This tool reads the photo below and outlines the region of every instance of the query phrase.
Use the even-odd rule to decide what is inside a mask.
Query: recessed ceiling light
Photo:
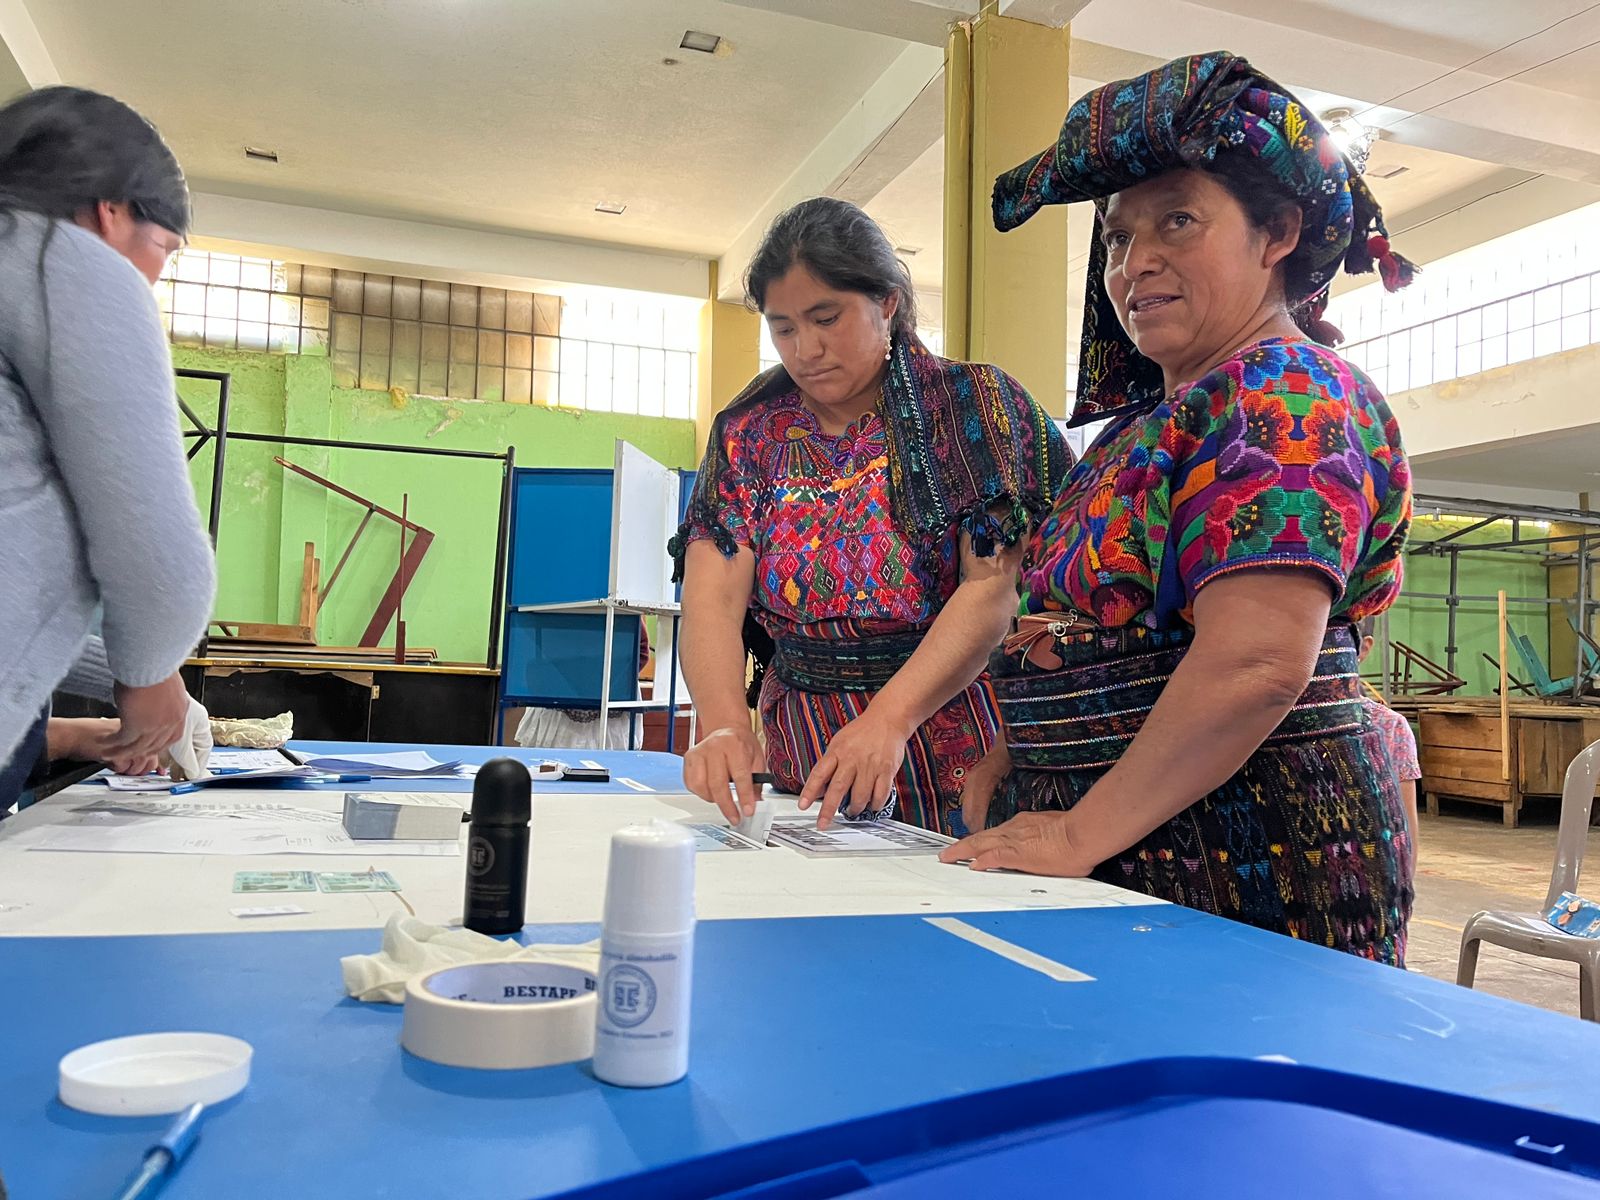
[[[1394,178],[1409,171],[1409,167],[1397,164],[1386,167],[1370,167],[1366,173],[1371,178],[1386,180]]]
[[[275,150],[247,145],[243,151],[247,159],[275,164],[279,162],[279,156]]]
[[[719,35],[690,30],[686,31],[680,43],[680,49],[691,50],[709,54],[715,54],[722,40]]]
[[[596,204],[594,211],[601,214],[621,216],[626,210],[627,204],[613,201],[603,201]]]

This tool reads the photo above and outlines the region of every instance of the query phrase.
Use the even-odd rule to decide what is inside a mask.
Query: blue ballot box
[[[1195,1058],[1149,1060],[974,1093],[696,1159],[565,1193],[564,1200],[649,1196],[654,1200],[866,1200],[1003,1197],[1008,1200],[1069,1196],[1200,1200],[1349,1200],[1353,1197],[1453,1196],[1465,1200],[1523,1197],[1545,1200],[1594,1200],[1600,1196],[1600,1123],[1290,1063],[1240,1059]]]

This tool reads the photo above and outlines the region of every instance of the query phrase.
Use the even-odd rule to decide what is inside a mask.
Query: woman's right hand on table
[[[686,752],[684,764],[684,785],[700,798],[716,805],[730,824],[736,824],[754,813],[761,792],[752,779],[753,774],[765,770],[765,756],[759,740],[750,725],[719,727]]]
[[[1008,746],[1000,739],[979,763],[968,772],[964,780],[961,795],[962,816],[965,827],[969,834],[982,831],[986,826],[988,812],[997,789],[1011,769]]]

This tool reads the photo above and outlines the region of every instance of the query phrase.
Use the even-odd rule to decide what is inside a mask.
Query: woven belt
[[[920,630],[858,639],[818,638],[778,638],[771,668],[782,683],[808,692],[875,691],[882,688],[909,659],[921,643],[923,634]]]
[[[1126,627],[1112,630],[1020,630],[991,660],[991,682],[998,701],[1013,765],[1031,770],[1072,770],[1104,767],[1116,761],[1132,742],[1193,639],[1188,630],[1160,631]],[[1365,720],[1356,646],[1350,627],[1341,625],[1326,632],[1313,676],[1299,700],[1269,737],[1268,743],[1328,735],[1363,727]],[[1038,667],[1042,635],[1062,665],[1049,669]]]

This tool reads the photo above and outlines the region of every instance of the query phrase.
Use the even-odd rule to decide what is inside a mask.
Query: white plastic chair
[[[1487,910],[1478,912],[1467,922],[1462,934],[1457,983],[1472,988],[1482,941],[1526,954],[1578,963],[1580,970],[1580,1014],[1584,1020],[1600,1021],[1600,940],[1569,935],[1548,924],[1542,913],[1523,913]],[[1555,862],[1543,911],[1548,912],[1563,892],[1578,892],[1579,874],[1585,850],[1600,763],[1600,741],[1579,752],[1565,774]]]

